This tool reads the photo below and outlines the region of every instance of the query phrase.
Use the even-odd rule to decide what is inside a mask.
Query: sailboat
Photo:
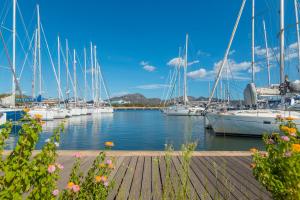
[[[38,65],[39,73],[39,96],[42,96],[42,77],[41,58],[41,29],[40,24],[41,26],[40,19],[39,5],[37,5],[37,27],[35,37],[36,37],[35,40],[36,42],[35,47],[37,50],[37,52],[38,56],[35,52],[35,57],[37,56],[37,58],[35,58],[34,64],[34,70]],[[56,112],[50,109],[48,106],[44,105],[40,102],[29,110],[28,114],[32,117],[39,115],[40,118],[45,121],[54,120],[54,115],[55,117]]]
[[[4,113],[0,112],[0,126],[6,123],[6,113]]]
[[[201,107],[192,107],[189,103],[187,95],[187,67],[188,63],[187,59],[188,47],[188,34],[186,34],[185,56],[184,63],[184,76],[183,99],[183,103],[181,102],[176,103],[176,104],[163,109],[163,113],[170,116],[187,116],[198,115],[202,115],[202,113],[205,109]],[[180,60],[179,62],[178,71],[180,70],[181,62]]]
[[[296,111],[288,110],[284,108],[277,109],[256,109],[248,110],[207,112],[206,116],[209,122],[213,129],[217,133],[231,134],[244,135],[255,135],[270,134],[276,131],[279,131],[280,120],[277,118],[291,117],[295,119],[294,121],[296,124],[297,128],[300,128],[300,113]],[[280,86],[277,88],[282,96],[282,102],[284,102],[284,98],[288,91],[292,93],[299,93],[299,81],[292,82],[288,81],[288,79],[284,77],[284,0],[280,0]],[[252,7],[252,82],[246,88],[244,92],[251,95],[250,101],[252,104],[256,104],[257,95],[254,83],[254,36],[254,0],[253,0]],[[237,22],[224,58],[223,63],[227,58],[228,54],[235,31],[238,24],[239,19],[243,9],[245,1],[243,3]],[[223,67],[223,64],[219,71],[218,76],[216,80],[215,85],[216,86]],[[214,86],[213,92],[210,98],[209,102],[210,104],[215,88]]]
[[[109,97],[108,93],[101,71],[100,65],[97,59],[97,48],[95,45],[94,48],[93,54],[94,58],[92,66],[92,73],[93,71],[92,76],[94,75],[92,84],[93,88],[92,90],[95,91],[93,98],[94,107],[95,107],[94,113],[113,113],[114,111],[109,101],[109,104],[104,103],[101,98],[101,92],[102,84],[104,89],[104,90],[109,100]]]
[[[16,35],[17,37],[16,28],[17,23],[16,18],[16,10],[17,4],[16,0],[13,0],[12,3],[13,12],[12,19],[13,24],[12,29],[12,62],[9,61],[12,72],[12,95],[1,99],[0,103],[1,122],[3,123],[6,121],[16,121],[20,119],[22,117],[23,113],[22,109],[20,109],[16,108],[15,103],[16,105],[16,90],[18,89],[21,94],[21,90],[19,86],[19,82],[16,73]],[[6,52],[8,56],[8,50],[4,42],[4,48]],[[2,34],[1,32],[1,37],[3,37]]]

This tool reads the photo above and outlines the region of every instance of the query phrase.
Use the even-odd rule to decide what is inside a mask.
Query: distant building
[[[111,104],[120,105],[130,104],[131,102],[130,101],[126,101],[122,99],[118,100],[111,101]]]

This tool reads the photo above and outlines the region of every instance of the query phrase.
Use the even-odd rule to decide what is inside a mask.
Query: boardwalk
[[[191,160],[190,167],[190,175],[188,180],[189,192],[188,197],[192,199],[271,199],[270,195],[254,178],[250,168],[251,158],[248,153],[238,152],[195,152]],[[147,200],[154,199],[161,199],[162,195],[163,186],[166,182],[166,160],[162,152],[121,152],[115,151],[107,154],[116,158],[116,167],[110,176],[110,180],[114,180],[114,188],[110,193],[108,199],[143,199]],[[182,172],[182,161],[179,153],[175,152],[171,157],[170,167],[171,181],[171,189],[174,194],[178,192],[183,182],[181,174]],[[72,151],[60,151],[59,162],[63,164],[65,168],[62,172],[62,177],[58,183],[60,188],[65,187],[68,179],[68,171],[70,171],[73,162]],[[82,169],[87,169],[92,164],[93,160],[97,154],[97,152],[88,151],[81,153],[85,156],[82,159]]]

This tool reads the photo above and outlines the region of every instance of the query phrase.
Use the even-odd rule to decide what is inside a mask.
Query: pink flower
[[[267,144],[275,144],[274,140],[272,139],[268,139]]]
[[[296,137],[296,133],[290,133],[291,136]]]
[[[105,187],[108,187],[109,183],[110,182],[106,181],[103,183]]]
[[[290,141],[290,138],[287,136],[281,136],[281,139],[284,141]]]
[[[56,169],[55,165],[49,165],[48,167],[48,171],[49,173],[53,173]]]
[[[60,170],[64,169],[64,166],[58,163],[56,163],[56,165]]]
[[[56,189],[52,191],[52,195],[57,196],[58,196],[59,192],[59,191],[60,190]]]
[[[78,152],[74,154],[74,157],[77,158],[81,158],[83,156]]]
[[[284,156],[286,157],[290,157],[292,154],[292,152],[290,151],[286,151],[288,152],[285,152]]]
[[[106,159],[106,164],[108,165],[112,164],[112,160],[108,159],[107,161]]]
[[[75,192],[75,193],[79,191],[80,190],[80,186],[78,185],[73,185],[72,188],[73,192]]]

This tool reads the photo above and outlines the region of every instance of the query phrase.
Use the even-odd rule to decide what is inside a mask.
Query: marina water
[[[107,114],[88,116],[81,116],[65,119],[65,133],[62,134],[59,149],[68,150],[95,150],[104,149],[103,143],[106,141],[113,141],[115,144],[114,150],[164,150],[166,144],[172,144],[175,150],[180,150],[181,145],[188,142],[197,142],[197,150],[248,150],[253,147],[263,148],[262,138],[237,137],[229,136],[217,136],[211,131],[204,130],[204,124],[203,117],[199,116],[193,116],[189,117],[183,116],[167,116],[159,111],[142,110],[144,111],[133,110],[115,111],[114,114]],[[49,138],[53,131],[63,120],[47,121],[43,126],[43,132],[37,145],[37,149],[41,148],[47,138]],[[6,149],[12,149],[17,141],[17,130],[11,136],[7,142]]]

